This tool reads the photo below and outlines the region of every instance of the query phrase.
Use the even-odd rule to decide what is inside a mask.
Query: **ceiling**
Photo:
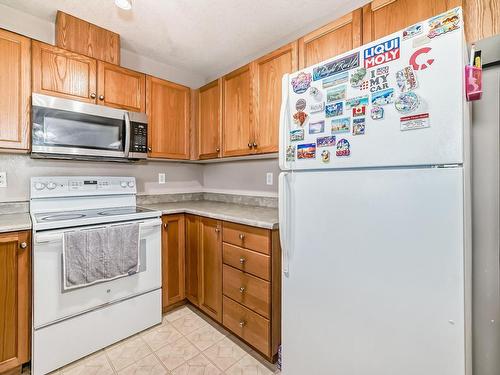
[[[0,0],[0,3],[54,23],[56,11],[61,10],[113,31],[121,35],[122,47],[160,62],[184,69],[208,78],[214,78],[253,59],[326,23],[367,2],[367,0],[166,0],[132,0],[133,7],[131,11],[124,11],[116,7],[113,0]]]

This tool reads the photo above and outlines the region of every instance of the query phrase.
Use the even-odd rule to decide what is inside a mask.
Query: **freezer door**
[[[344,374],[349,375],[465,375],[465,370],[464,235],[463,174],[461,168],[429,168],[423,169],[324,171],[287,173],[281,177],[283,210],[281,228],[285,226],[288,231],[284,237],[283,309],[282,313],[283,373],[287,375],[313,374],[318,375]]]

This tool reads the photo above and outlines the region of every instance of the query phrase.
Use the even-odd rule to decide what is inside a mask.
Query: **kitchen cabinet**
[[[299,69],[315,64],[343,53],[362,45],[362,10],[358,9],[302,37],[298,40],[299,60]]]
[[[91,103],[95,103],[97,94],[97,80],[96,69],[97,63],[94,59],[56,47],[36,41],[32,41],[32,84],[33,92],[70,99]]]
[[[282,86],[282,76],[286,73],[290,73],[298,69],[297,58],[297,41],[282,47],[277,50],[258,59],[252,63],[252,87],[253,103],[252,108],[254,136],[253,148],[256,153],[263,153],[278,152],[279,125],[281,104]]]
[[[253,154],[254,132],[251,125],[251,118],[250,114],[251,106],[251,91],[250,84],[251,80],[250,65],[245,65],[222,78],[223,96],[223,146],[222,148],[223,156],[237,156]]]
[[[139,112],[145,112],[146,102],[145,98],[146,84],[146,78],[144,74],[112,64],[101,61],[98,61],[97,87],[98,95],[98,104]]]
[[[462,0],[422,0],[417,3],[411,0],[375,0],[363,7],[363,44],[367,43],[402,29],[413,24],[444,12],[449,9],[462,5]]]
[[[222,225],[220,221],[204,217],[200,217],[200,231],[200,267],[201,289],[199,295],[199,307],[202,310],[216,321],[222,322],[222,230]]]
[[[163,227],[162,236],[162,289],[163,311],[167,311],[185,299],[185,219],[183,214],[175,214],[173,215],[164,215],[162,218]]]
[[[198,159],[205,159],[218,158],[221,154],[221,130],[222,124],[221,120],[222,94],[221,90],[222,86],[220,79],[203,86],[199,89],[198,98],[197,134],[198,138]]]
[[[200,266],[200,250],[199,231],[200,227],[199,222],[199,217],[194,215],[185,215],[186,237],[186,262],[185,271],[186,275],[185,280],[186,297],[194,306],[199,306],[199,291],[201,290]]]
[[[464,0],[464,14],[467,42],[475,42],[482,39],[496,35],[500,33],[500,0]]]
[[[30,330],[31,308],[31,279],[30,272],[31,268],[30,231],[14,232],[0,234],[0,353],[0,373],[14,371],[30,360]]]
[[[189,151],[190,139],[190,88],[169,82],[155,77],[147,76],[146,83],[147,92],[146,97],[146,111],[149,120],[148,133],[148,144],[150,148],[148,155],[151,157],[181,159],[189,159],[190,155]]]
[[[2,94],[0,97],[0,149],[12,151],[28,151],[30,147],[30,107],[31,85],[31,39],[0,29],[0,91]]]

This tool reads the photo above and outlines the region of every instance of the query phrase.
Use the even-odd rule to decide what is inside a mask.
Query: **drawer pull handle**
[[[243,294],[246,290],[246,288],[242,286],[242,287],[239,288],[240,293]]]
[[[241,257],[239,261],[240,261],[240,264],[244,265],[246,261],[247,260],[243,257]]]
[[[239,325],[242,329],[245,325],[246,327],[247,322],[243,320],[242,319],[239,323]]]
[[[239,234],[239,236],[240,240],[244,240],[245,236],[244,234]]]

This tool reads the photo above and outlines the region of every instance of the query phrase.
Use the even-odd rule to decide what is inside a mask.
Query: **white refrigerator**
[[[461,9],[457,8],[331,59],[283,77],[283,92],[280,125],[280,232],[283,256],[282,299],[282,371],[284,375],[322,374],[357,375],[462,375],[470,373],[470,292],[469,109],[464,97],[464,68],[466,57]]]

